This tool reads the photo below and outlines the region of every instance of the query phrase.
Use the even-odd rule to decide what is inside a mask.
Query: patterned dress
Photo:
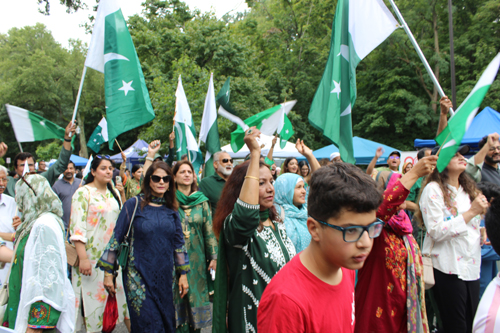
[[[125,190],[126,200],[128,200],[133,197],[137,195],[141,192],[141,182],[138,181],[132,177],[128,177],[130,178],[126,180],[125,185]]]
[[[70,224],[71,242],[80,241],[86,244],[86,250],[92,269],[91,277],[81,275],[78,268],[72,268],[72,281],[76,299],[76,327],[78,331],[83,323],[82,312],[80,306],[84,308],[86,331],[91,332],[102,332],[102,319],[108,295],[103,284],[104,272],[96,267],[96,263],[100,258],[113,233],[120,210],[118,203],[108,189],[105,195],[101,194],[95,187],[83,186],[73,194]],[[121,275],[121,271],[119,271],[116,283],[118,309],[119,316],[118,323],[129,317]]]
[[[225,278],[224,274],[225,268],[224,263],[227,259],[227,266],[229,270],[228,311],[228,322],[229,332],[256,332],[257,326],[257,313],[260,300],[265,288],[269,283],[274,275],[288,262],[292,259],[296,252],[293,244],[287,236],[284,224],[273,221],[274,228],[270,226],[264,227],[259,232],[259,205],[250,205],[238,199],[231,214],[226,219],[219,240],[219,252],[217,270],[214,309],[214,332],[225,332],[225,311],[220,311],[220,306],[225,304],[223,298]]]
[[[212,313],[209,300],[208,279],[211,279],[208,269],[207,261],[217,259],[217,242],[212,229],[212,222],[211,209],[207,197],[205,201],[193,206],[187,206],[181,205],[179,209],[184,237],[185,242],[189,257],[191,270],[187,275],[189,287],[188,295],[181,299],[178,292],[174,293],[174,301],[176,309],[177,332],[187,332],[211,326],[212,322]],[[174,282],[174,288],[178,285]]]

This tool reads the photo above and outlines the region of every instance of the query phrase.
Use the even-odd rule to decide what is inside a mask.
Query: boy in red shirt
[[[355,270],[360,269],[371,250],[374,238],[379,236],[384,223],[375,217],[377,210],[382,201],[382,195],[371,178],[354,165],[343,163],[336,163],[317,170],[312,176],[308,201],[308,214],[307,226],[312,238],[309,246],[281,269],[266,288],[260,302],[258,310],[258,331],[263,333],[284,332],[353,332],[355,323],[354,298]]]

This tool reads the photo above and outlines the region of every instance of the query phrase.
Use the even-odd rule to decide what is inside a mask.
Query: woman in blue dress
[[[138,204],[129,237],[130,249],[127,264],[123,274],[123,278],[128,307],[130,315],[132,332],[175,332],[175,316],[173,300],[173,292],[179,292],[182,298],[187,293],[188,289],[186,274],[189,270],[189,262],[184,240],[180,219],[177,210],[178,204],[176,200],[174,181],[170,167],[164,162],[160,161],[152,164],[147,170],[144,180],[141,194],[128,200],[124,205],[119,217],[111,239],[97,265],[105,271],[104,286],[110,293],[114,293],[113,270],[116,261],[117,251],[127,233],[132,216],[138,199]],[[172,273],[175,265],[175,273],[179,275],[179,291],[172,291]]]

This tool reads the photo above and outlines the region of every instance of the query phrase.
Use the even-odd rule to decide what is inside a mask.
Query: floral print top
[[[451,208],[445,205],[443,194],[437,182],[431,182],[424,189],[419,203],[427,232],[424,242],[422,254],[431,254],[434,268],[444,273],[457,275],[461,280],[470,281],[479,279],[480,275],[481,254],[480,239],[480,216],[475,216],[469,223],[465,222],[462,214],[468,211],[472,205],[468,194],[461,187],[457,188],[447,185],[451,200]]]

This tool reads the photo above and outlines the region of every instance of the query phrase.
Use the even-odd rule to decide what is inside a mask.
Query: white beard
[[[230,170],[225,169],[227,168],[220,165],[218,165],[217,169],[217,173],[218,172],[222,174],[227,177],[228,177],[232,174],[233,168],[232,166]]]

